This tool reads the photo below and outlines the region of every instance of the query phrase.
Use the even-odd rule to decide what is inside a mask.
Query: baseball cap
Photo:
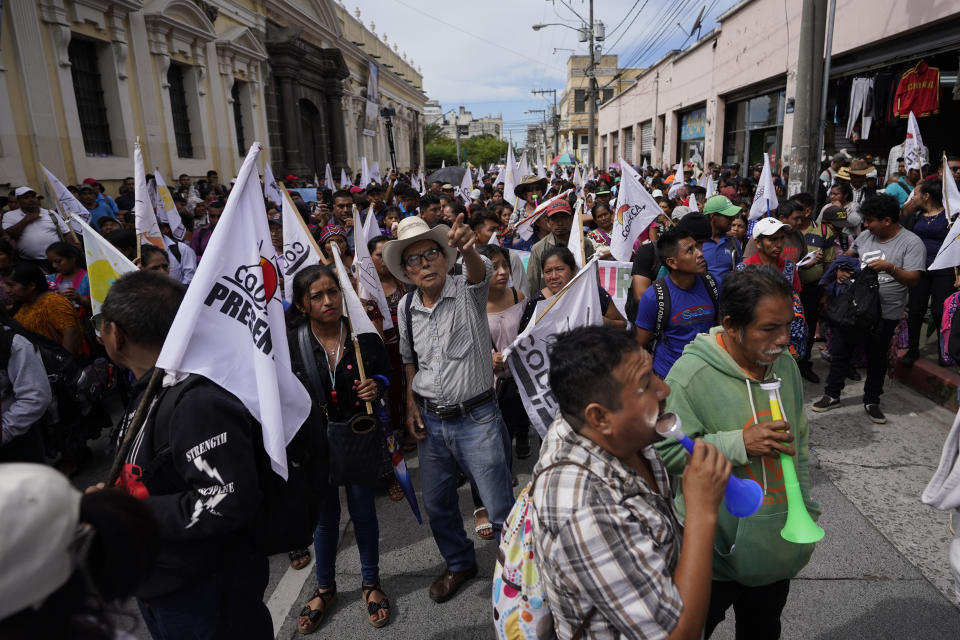
[[[829,205],[823,209],[822,218],[823,223],[828,224],[834,223],[845,226],[848,226],[847,213],[844,208],[834,205]]]
[[[285,182],[293,182],[299,180],[299,177],[293,174],[289,174],[284,178]]]
[[[703,214],[708,215],[715,213],[730,217],[737,215],[741,211],[739,206],[733,204],[727,196],[723,195],[715,195],[708,199],[704,205]]]
[[[85,179],[82,182],[83,185],[96,185],[97,181],[93,178],[89,178],[89,177]]]
[[[704,241],[708,239],[712,236],[712,229],[708,217],[698,212],[691,212],[682,217],[677,225],[677,229],[685,230],[693,237],[695,241]]]
[[[0,464],[0,510],[5,515],[0,520],[0,621],[30,606],[39,605],[51,594],[65,584],[73,573],[75,566],[74,543],[77,537],[81,495],[60,472],[44,465],[20,463]]]
[[[569,202],[563,198],[559,198],[549,204],[543,213],[548,217],[558,213],[565,213],[572,216],[572,210]]]
[[[452,184],[446,183],[441,186],[441,190],[451,190],[454,188]]]
[[[478,200],[480,199],[482,195],[480,190],[478,189],[473,189],[470,193],[470,198],[474,200]]]
[[[773,217],[766,217],[757,221],[754,227],[752,237],[755,240],[762,236],[770,236],[775,234],[782,229],[790,230],[790,225],[784,223]]]
[[[31,187],[25,186],[17,187],[14,192],[16,197],[20,197],[28,193],[32,193],[37,194],[36,190]]]

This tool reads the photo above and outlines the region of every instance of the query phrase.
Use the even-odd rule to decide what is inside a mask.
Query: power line
[[[622,39],[629,31],[638,17],[639,17],[650,0],[645,0],[639,11],[634,16],[627,28],[609,48],[612,51]],[[608,34],[609,37],[614,34],[619,26],[619,25],[615,29]],[[625,21],[627,16],[623,17]],[[635,2],[634,7],[637,6]],[[620,24],[624,23],[622,20]]]

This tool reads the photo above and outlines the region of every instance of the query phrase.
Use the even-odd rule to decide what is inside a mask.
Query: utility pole
[[[596,99],[597,86],[594,62],[595,58],[594,41],[594,4],[593,0],[589,0],[589,64],[587,72],[590,79],[588,114],[589,121],[588,130],[588,151],[589,157],[587,161],[587,166],[591,168],[594,166],[595,153]]]
[[[551,120],[553,124],[554,138],[554,156],[559,155],[559,114],[557,106],[557,89],[535,89],[530,92],[536,95],[544,95],[550,93],[553,95],[553,110]]]
[[[455,123],[455,129],[456,149],[457,161],[458,167],[461,163],[460,140],[460,133],[458,121],[458,113],[459,112],[455,111],[454,119]]]
[[[820,152],[819,145],[819,126],[823,71],[823,59],[827,0],[803,0],[796,86],[795,91],[795,110],[793,116],[793,132],[790,180],[788,191],[791,195],[803,191],[815,194],[819,171]]]

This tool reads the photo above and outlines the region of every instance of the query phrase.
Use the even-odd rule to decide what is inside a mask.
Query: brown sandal
[[[368,616],[368,620],[371,625],[376,628],[381,628],[387,625],[390,620],[390,603],[379,582],[373,585],[361,585],[362,597],[367,606]],[[370,601],[371,594],[378,591],[384,594],[383,599],[378,601]],[[373,618],[377,613],[381,609],[387,612],[387,617],[380,619]]]
[[[298,632],[303,635],[310,634],[314,632],[318,629],[331,605],[336,598],[336,588],[335,586],[329,590],[322,592],[317,588],[309,600],[320,598],[321,602],[321,609],[310,609],[309,602],[304,606],[299,615],[299,618],[307,618],[308,625],[303,625],[298,618]]]

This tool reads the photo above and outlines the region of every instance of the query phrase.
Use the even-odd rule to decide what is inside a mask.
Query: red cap
[[[544,213],[548,217],[557,213],[564,213],[572,215],[572,210],[568,201],[563,198],[561,198],[554,201],[547,206]]]
[[[82,181],[82,184],[89,185],[95,185],[97,182],[97,180],[93,178],[87,178]]]
[[[349,192],[352,194],[364,192],[362,188],[358,186],[353,186],[349,188]]]
[[[285,178],[285,182],[294,182],[298,180],[299,180],[298,176],[292,174],[288,174]]]

